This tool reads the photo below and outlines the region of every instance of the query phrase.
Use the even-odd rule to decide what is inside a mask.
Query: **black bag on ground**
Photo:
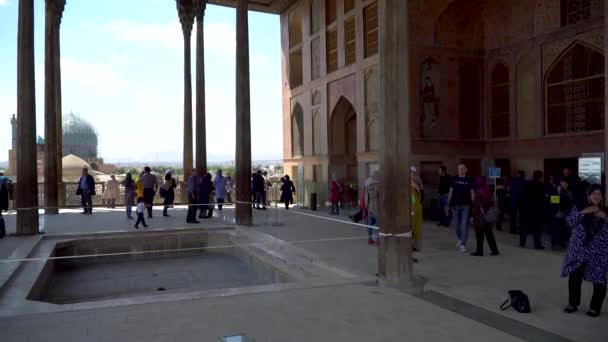
[[[510,298],[503,302],[500,308],[504,311],[509,308],[512,307],[520,313],[529,313],[531,312],[529,299],[527,295],[523,291],[519,290],[509,290],[508,293]]]

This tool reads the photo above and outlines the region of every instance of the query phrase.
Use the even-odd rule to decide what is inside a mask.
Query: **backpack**
[[[506,310],[511,307],[520,313],[530,313],[531,311],[529,299],[527,295],[523,291],[519,290],[509,290],[508,293],[510,298],[509,298],[503,302],[500,308],[502,311]]]

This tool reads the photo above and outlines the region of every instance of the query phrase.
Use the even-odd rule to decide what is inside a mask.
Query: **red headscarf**
[[[477,176],[476,179],[475,186],[475,190],[480,197],[480,201],[485,204],[486,203],[488,203],[491,199],[491,191],[488,185],[487,184],[485,177],[481,176]]]

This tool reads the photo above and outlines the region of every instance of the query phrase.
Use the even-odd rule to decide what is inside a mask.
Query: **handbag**
[[[522,313],[530,313],[531,311],[529,299],[527,295],[523,291],[519,290],[508,290],[509,298],[503,302],[500,308],[502,311],[506,310],[512,306],[517,312]]]
[[[491,207],[485,212],[484,217],[485,221],[488,223],[492,224],[497,222],[499,213],[498,209],[494,207]]]
[[[362,212],[360,209],[358,212],[351,216],[352,221],[356,223],[360,222],[363,218]]]
[[[165,198],[168,193],[168,190],[166,185],[164,185],[159,188],[159,195],[161,198]]]

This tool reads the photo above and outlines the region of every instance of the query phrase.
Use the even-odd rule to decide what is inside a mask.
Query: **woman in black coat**
[[[164,198],[163,205],[164,205],[163,216],[167,217],[169,216],[167,212],[169,207],[173,205],[175,196],[176,181],[172,176],[172,172],[168,170],[165,174],[164,181],[165,181],[162,187],[161,186],[161,190],[164,194]]]
[[[213,209],[213,205],[210,205],[211,196],[210,195],[213,191],[213,187],[212,178],[210,173],[206,173],[202,178],[199,184],[199,197],[200,211],[199,218],[208,218],[212,216]]]
[[[286,175],[282,180],[283,183],[281,187],[281,202],[285,203],[285,207],[288,211],[289,209],[289,204],[293,204],[293,193],[295,193],[295,187],[293,183],[288,175]]]

